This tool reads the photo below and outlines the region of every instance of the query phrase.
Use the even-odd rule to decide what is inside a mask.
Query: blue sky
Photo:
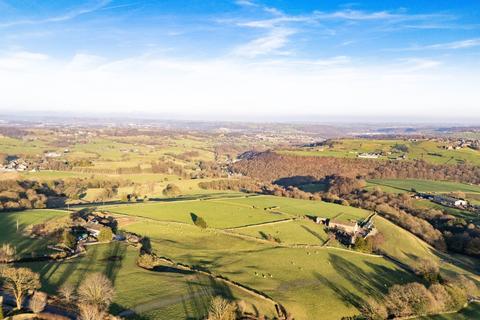
[[[243,0],[221,1],[128,1],[124,0],[54,1],[0,0],[0,83],[9,93],[0,97],[0,109],[45,110],[56,111],[81,108],[86,111],[167,113],[192,114],[256,115],[267,118],[271,113],[326,116],[357,115],[408,116],[418,115],[425,118],[434,111],[438,117],[449,118],[453,110],[469,118],[480,118],[478,103],[480,96],[475,84],[480,82],[480,3],[476,1],[417,0],[413,1],[277,1]]]

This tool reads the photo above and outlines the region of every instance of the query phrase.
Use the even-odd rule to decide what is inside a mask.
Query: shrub
[[[438,265],[435,261],[428,259],[419,259],[415,264],[413,267],[415,272],[417,275],[422,277],[427,281],[430,283],[435,283],[439,281],[440,279],[440,270]]]
[[[367,319],[376,320],[380,320],[387,319],[388,315],[387,309],[385,305],[382,303],[372,298],[368,298],[365,303],[361,308],[362,313]]]
[[[155,256],[151,254],[143,254],[139,256],[137,260],[137,265],[140,267],[151,270],[152,269],[158,265],[158,264],[157,260]]]
[[[62,238],[62,244],[71,249],[73,249],[74,248],[76,244],[76,240],[74,235],[70,233],[70,230],[66,229],[63,231]]]
[[[101,242],[108,242],[112,241],[113,235],[112,229],[108,227],[102,227],[97,238],[98,241]]]
[[[459,287],[455,285],[451,284],[448,285],[444,287],[447,291],[450,297],[450,299],[448,303],[447,310],[458,310],[462,308],[467,302],[468,301],[466,293]]]
[[[44,310],[47,303],[47,294],[42,292],[36,291],[33,295],[29,302],[29,307],[32,311],[32,312],[36,314],[40,313]]]
[[[431,293],[426,289],[424,285],[415,282],[402,285],[395,285],[389,289],[386,299],[386,305],[389,313],[395,317],[400,317],[424,314],[431,310],[435,302]]]
[[[436,302],[435,305],[434,312],[440,312],[447,311],[450,306],[449,303],[450,299],[451,299],[449,294],[445,287],[442,285],[437,283],[430,286],[429,290],[434,298]]]
[[[453,281],[458,287],[462,289],[467,296],[469,298],[473,298],[477,296],[478,294],[478,288],[475,282],[463,275],[459,275],[453,279]]]
[[[2,263],[6,263],[14,261],[16,256],[16,251],[15,247],[7,243],[6,244],[2,244],[2,245],[0,248],[0,262]]]
[[[362,237],[358,237],[356,240],[354,245],[353,248],[358,251],[362,252],[371,253],[373,249],[372,242],[367,239],[365,239]]]
[[[177,186],[173,184],[168,184],[164,190],[162,192],[163,195],[167,197],[175,197],[181,194],[181,191],[178,186]]]

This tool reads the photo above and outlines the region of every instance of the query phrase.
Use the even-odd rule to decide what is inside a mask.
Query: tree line
[[[399,179],[410,178],[436,180],[444,180],[476,184],[480,184],[480,168],[467,164],[435,165],[422,160],[404,161],[397,161],[393,160],[381,161],[373,159],[365,159],[286,155],[269,152],[264,152],[237,162],[231,165],[230,169],[234,172],[261,180],[271,182],[281,178],[310,176],[318,180],[329,175],[335,175],[347,177],[362,177],[372,179]]]

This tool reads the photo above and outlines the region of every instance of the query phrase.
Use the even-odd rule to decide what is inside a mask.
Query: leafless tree
[[[1,270],[1,275],[4,279],[4,283],[5,289],[9,292],[15,297],[17,309],[21,309],[23,300],[25,296],[29,290],[34,290],[40,288],[40,284],[39,275],[33,272],[27,268],[16,268],[8,267]]]
[[[66,302],[69,303],[73,301],[74,299],[75,289],[73,285],[69,283],[65,283],[65,284],[61,286],[59,290],[59,294],[63,297]]]
[[[218,296],[213,298],[210,305],[208,315],[208,320],[235,320],[236,316],[237,308],[235,304]]]
[[[83,304],[79,304],[79,308],[80,318],[82,320],[99,320],[104,318],[105,312],[105,311],[101,309],[94,305],[86,303],[81,303]]]
[[[15,260],[16,252],[16,251],[15,247],[7,243],[4,243],[0,248],[0,262],[2,263],[6,263],[11,262]]]
[[[98,307],[101,310],[106,310],[112,301],[114,296],[114,289],[110,280],[104,275],[99,273],[95,273],[87,277],[81,284],[78,291],[79,300],[80,304],[86,304]]]

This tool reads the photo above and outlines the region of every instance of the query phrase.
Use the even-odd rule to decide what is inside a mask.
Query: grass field
[[[235,288],[227,286],[223,283],[215,281],[208,277],[196,274],[167,271],[163,272],[148,271],[137,267],[135,262],[138,255],[138,250],[120,243],[113,243],[109,245],[95,245],[88,248],[87,255],[78,259],[69,260],[62,262],[48,262],[24,263],[20,266],[29,267],[41,274],[42,284],[42,290],[54,294],[63,283],[71,283],[77,286],[89,274],[96,272],[103,273],[114,283],[116,294],[111,310],[115,314],[127,309],[133,309],[139,314],[133,319],[162,319],[166,320],[175,319],[200,318],[206,314],[209,302],[213,296],[220,295],[230,299],[245,300],[250,306],[252,302],[267,314],[273,313],[273,305],[257,299]]]
[[[407,159],[422,159],[428,162],[436,164],[470,163],[476,165],[480,165],[480,151],[467,148],[456,150],[447,150],[441,147],[445,145],[440,142],[424,140],[415,141],[399,140],[352,139],[341,139],[336,141],[332,148],[311,147],[291,150],[280,150],[279,153],[299,155],[302,156],[324,156],[354,158],[360,153],[376,152],[378,153],[382,152],[386,155],[378,159],[395,159],[403,154],[403,152],[399,152],[394,149],[395,144],[408,146],[408,155]]]
[[[327,241],[328,237],[324,230],[324,226],[315,224],[310,221],[288,221],[275,224],[239,228],[235,229],[236,233],[252,236],[261,239],[265,239],[267,235],[281,239],[281,243],[290,244],[298,244],[321,245]]]
[[[432,192],[437,193],[462,192],[476,194],[480,194],[480,186],[454,182],[429,180],[407,179],[373,179],[368,181],[367,188],[380,187],[384,191],[398,193],[409,192],[413,189],[419,192]]]
[[[218,201],[212,200],[194,200],[190,201],[151,202],[150,203],[114,206],[102,207],[110,212],[137,216],[162,221],[172,221],[193,224],[193,214],[203,218],[209,226],[217,228],[228,228],[240,226],[247,224],[255,224],[281,220],[289,217],[283,214],[276,214],[260,209],[227,203],[222,200]]]
[[[338,247],[322,246],[327,238],[322,226],[300,217],[307,215],[329,217],[344,220],[361,220],[370,215],[369,211],[328,203],[271,196],[223,197],[205,200],[181,200],[99,206],[100,209],[123,215],[128,218],[120,224],[120,228],[148,237],[157,255],[212,272],[264,293],[283,304],[298,319],[331,320],[360,313],[358,308],[367,297],[381,297],[394,284],[420,280],[395,262],[379,256],[364,254]],[[273,313],[272,307],[269,303],[207,277],[165,269],[161,272],[148,271],[135,267],[135,261],[138,251],[119,243],[108,245],[96,245],[89,247],[85,257],[62,262],[29,263],[25,264],[42,274],[43,290],[53,292],[64,282],[78,283],[92,272],[104,272],[114,283],[117,293],[112,309],[114,313],[133,308],[139,314],[132,319],[197,319],[205,314],[211,296],[219,294],[253,303],[264,313]],[[440,261],[443,273],[469,273],[447,262],[454,257],[443,256],[408,232],[377,216],[374,220],[377,227],[386,237],[383,248],[391,257],[409,266],[419,257],[429,257]],[[191,212],[206,219],[210,228],[202,229],[192,224]],[[280,238],[282,244],[261,240],[267,234]],[[36,220],[41,212],[30,211],[31,216],[22,226]],[[475,261],[461,261],[466,265],[475,265]],[[8,221],[17,221],[13,215]]]
[[[296,319],[337,319],[345,315],[359,313],[356,308],[365,296],[380,294],[392,283],[412,280],[412,275],[399,268],[393,263],[381,258],[362,255],[352,252],[333,249],[284,248],[230,236],[215,230],[202,230],[194,226],[148,221],[150,222],[139,222],[123,227],[127,230],[144,234],[150,237],[153,247],[159,255],[170,257],[180,262],[205,268],[248,286],[264,292],[285,304],[288,310],[294,314]],[[321,310],[329,310],[328,314]]]
[[[464,210],[449,207],[426,200],[420,199],[422,200],[413,200],[414,205],[420,208],[427,208],[438,209],[443,211],[456,217],[462,218],[469,222],[476,223],[480,223],[480,216],[477,214]]]
[[[128,214],[140,217],[137,222],[123,226],[126,230],[145,235],[149,237],[157,253],[180,262],[204,268],[266,293],[285,304],[297,319],[337,319],[344,315],[359,313],[356,308],[367,295],[380,294],[392,283],[413,280],[412,275],[385,259],[332,248],[294,248],[280,247],[273,243],[257,242],[251,239],[242,239],[216,229],[203,230],[193,225],[187,219],[184,224],[167,222],[173,218],[160,209],[166,204],[154,204],[155,212],[139,204],[128,207]],[[253,226],[244,226],[253,224],[250,215],[269,216],[287,218],[308,214],[347,219],[362,219],[369,215],[368,211],[327,203],[267,196],[253,196],[253,197],[182,202],[181,206],[185,212],[201,207],[223,208],[220,214],[212,212],[211,218],[217,217],[217,227],[236,226],[231,232],[262,238],[260,232],[269,233],[280,238],[283,244],[303,244],[322,245],[326,239],[326,235],[320,226],[306,220],[300,220]],[[144,216],[158,221],[141,221]],[[115,207],[116,211],[120,210],[125,214],[125,208]],[[236,222],[227,224],[219,219]],[[320,310],[332,310],[327,315]]]
[[[50,251],[45,247],[53,241],[46,239],[33,239],[26,235],[25,233],[29,226],[50,221],[58,221],[68,217],[69,213],[65,211],[42,209],[40,210],[31,210],[16,212],[4,212],[0,213],[0,243],[9,243],[15,246],[19,256],[30,255],[33,251],[37,254],[42,254]],[[17,228],[17,221],[18,223],[18,231]]]

